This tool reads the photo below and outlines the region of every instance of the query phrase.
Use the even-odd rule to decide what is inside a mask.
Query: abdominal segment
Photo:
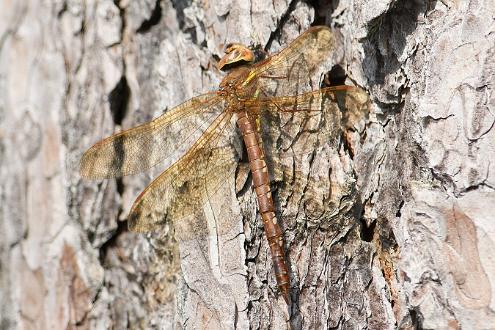
[[[246,147],[253,179],[253,184],[257,196],[260,213],[263,221],[265,232],[271,252],[275,275],[277,280],[278,287],[282,294],[285,301],[289,304],[289,278],[288,271],[284,256],[282,233],[275,214],[275,210],[269,184],[269,177],[264,155],[259,142],[258,134],[248,116],[247,112],[238,112],[237,124],[241,130],[244,142]]]

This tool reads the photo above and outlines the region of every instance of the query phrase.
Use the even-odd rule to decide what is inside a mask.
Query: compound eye
[[[226,45],[225,48],[225,49],[224,53],[227,54],[231,53],[232,51],[235,47],[234,48],[235,44],[234,43],[230,43]]]
[[[239,64],[252,63],[255,57],[253,51],[247,47],[243,45],[239,44],[229,44],[226,48],[224,57],[220,61],[217,66],[221,70],[225,68],[232,67],[232,64]]]

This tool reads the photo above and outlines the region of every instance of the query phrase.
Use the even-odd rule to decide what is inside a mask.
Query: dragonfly
[[[129,229],[136,232],[156,231],[170,221],[182,228],[188,228],[184,224],[201,216],[205,204],[212,199],[221,186],[226,184],[226,178],[234,174],[241,155],[233,146],[243,141],[249,164],[252,186],[257,197],[258,208],[271,254],[274,272],[279,290],[286,303],[290,304],[290,284],[289,273],[285,257],[283,236],[274,204],[261,129],[271,116],[284,115],[300,118],[301,128],[316,119],[320,129],[324,126],[330,131],[342,123],[332,123],[325,114],[335,114],[342,110],[336,106],[340,99],[345,101],[345,107],[362,111],[367,101],[366,94],[359,88],[346,85],[322,88],[315,82],[321,63],[330,56],[335,46],[335,39],[330,29],[324,26],[316,26],[305,31],[284,49],[271,56],[258,47],[249,47],[239,44],[228,44],[224,55],[217,64],[217,68],[227,73],[216,91],[197,96],[173,108],[151,121],[113,135],[95,144],[85,152],[81,160],[80,173],[83,178],[97,180],[121,177],[142,172],[164,162],[165,170],[147,186],[136,199],[127,218]],[[190,232],[198,228],[190,226]]]

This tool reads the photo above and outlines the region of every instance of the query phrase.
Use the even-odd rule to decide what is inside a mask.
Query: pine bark
[[[466,1],[316,1],[192,1],[160,0],[44,1],[25,0],[0,2],[0,301],[0,328],[36,329],[89,328],[210,328],[378,329],[411,328],[443,329],[447,328],[484,329],[494,325],[495,264],[490,252],[494,250],[495,162],[494,134],[495,112],[495,24],[495,4],[492,0]],[[211,201],[222,212],[220,217],[204,219],[209,240],[180,240],[177,228],[168,226],[158,233],[142,235],[128,231],[125,220],[132,202],[159,169],[143,175],[93,183],[80,179],[77,164],[83,152],[93,143],[117,131],[141,124],[195,95],[216,89],[223,75],[214,67],[227,42],[257,43],[275,53],[311,25],[329,24],[338,36],[339,45],[324,71],[339,63],[350,82],[368,90],[373,110],[364,124],[338,137],[331,148],[309,159],[295,155],[282,161],[282,171],[272,173],[275,204],[283,230],[289,267],[293,304],[288,308],[278,292],[270,256],[246,167],[242,165],[226,183],[221,200]],[[307,140],[306,151],[317,147]],[[215,228],[227,228],[218,236]]]

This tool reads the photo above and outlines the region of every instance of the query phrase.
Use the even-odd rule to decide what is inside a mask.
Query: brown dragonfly
[[[236,121],[245,146],[260,213],[271,252],[276,280],[283,298],[289,304],[289,274],[285,260],[282,233],[276,214],[270,186],[268,169],[260,131],[263,123],[272,115],[286,114],[290,116],[301,116],[303,125],[316,117],[330,132],[332,125],[338,126],[342,123],[332,123],[324,114],[338,113],[340,108],[336,106],[339,97],[343,97],[346,107],[362,109],[368,98],[361,90],[347,85],[320,89],[314,78],[319,76],[318,68],[321,62],[329,57],[335,43],[334,36],[326,26],[311,27],[279,53],[269,57],[262,51],[237,44],[227,45],[225,56],[218,62],[218,68],[229,72],[216,91],[195,97],[179,105],[152,121],[109,137],[95,144],[83,155],[80,170],[82,177],[93,179],[115,178],[144,171],[166,161],[166,168],[136,199],[128,217],[129,228],[133,231],[142,232],[152,231],[171,220],[180,225],[188,219],[197,219],[204,206],[235,171],[239,161],[239,153],[232,147],[234,139],[241,139],[232,124]]]

